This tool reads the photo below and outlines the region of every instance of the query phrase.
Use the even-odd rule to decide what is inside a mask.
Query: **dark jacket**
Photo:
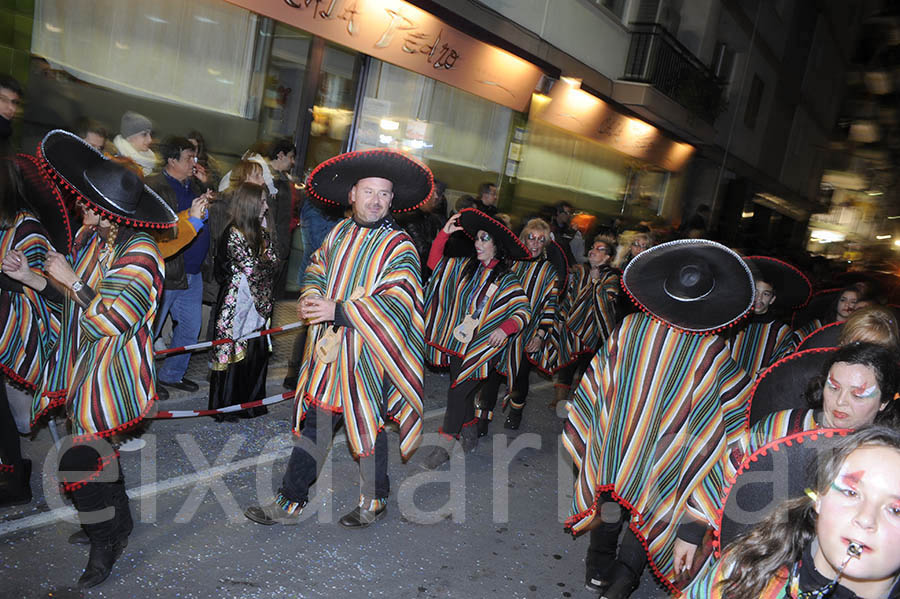
[[[268,219],[277,257],[282,262],[286,261],[290,253],[291,245],[291,239],[292,201],[293,183],[286,175],[272,169],[273,181],[278,193],[268,200],[269,212]]]
[[[165,289],[187,289],[188,286],[182,251],[165,261]],[[146,178],[144,182],[167,202],[174,212],[179,213],[176,192],[171,186],[163,173],[157,173]],[[191,179],[191,189],[195,198],[205,192],[205,187],[195,179]],[[177,234],[177,228],[159,233],[162,235],[170,235],[173,239]]]

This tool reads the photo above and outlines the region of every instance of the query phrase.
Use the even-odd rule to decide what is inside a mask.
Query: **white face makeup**
[[[476,233],[475,242],[476,257],[482,263],[487,264],[494,259],[496,252],[495,243],[492,237],[485,230],[480,230]]]

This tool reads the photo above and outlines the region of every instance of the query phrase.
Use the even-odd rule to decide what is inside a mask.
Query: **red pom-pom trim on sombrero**
[[[756,255],[754,256],[748,256],[744,257],[745,260],[763,262],[769,262],[777,265],[790,271],[805,282],[808,292],[805,298],[801,303],[787,307],[792,310],[796,310],[801,309],[807,305],[812,298],[813,290],[812,284],[808,277],[800,269],[789,263],[779,259],[767,256],[762,256]],[[776,290],[776,295],[778,294],[778,290]]]
[[[821,349],[819,348],[804,348],[803,345],[814,336],[821,333],[827,329],[841,326],[845,324],[845,321],[838,321],[832,323],[826,324],[814,330],[804,337],[803,337],[797,347],[797,352],[804,351],[808,349]]]
[[[475,208],[465,208],[457,214],[471,213],[480,218],[484,219],[493,226],[497,226],[508,239],[508,241],[514,244],[523,252],[526,258],[520,258],[526,260],[530,259],[531,253],[523,242],[504,224],[500,221]],[[468,237],[474,241],[475,236],[463,227],[463,231]],[[462,223],[458,223],[462,227]],[[520,259],[514,257],[512,259]]]
[[[409,165],[422,170],[426,174],[428,191],[421,200],[408,207],[394,209],[392,202],[391,212],[408,212],[416,209],[429,199],[434,190],[434,179],[433,174],[429,168],[421,162],[399,151],[385,148],[375,148],[377,149],[362,150],[341,154],[324,161],[315,167],[307,178],[305,188],[310,196],[329,205],[340,206],[349,206],[349,198],[342,202],[327,198],[318,192],[314,184],[314,180],[317,174],[324,169],[345,162],[367,156],[382,155],[388,155],[392,158],[407,161]]]
[[[20,153],[16,157],[21,167],[26,162],[33,168],[21,169],[23,175],[32,185],[41,186],[54,198],[58,208],[58,215],[61,219],[66,237],[66,244],[65,253],[70,253],[72,249],[73,237],[71,224],[66,203],[57,185],[55,185],[52,178],[48,174],[43,161],[32,155]]]
[[[821,428],[792,434],[772,441],[762,446],[750,455],[746,457],[734,476],[726,480],[726,486],[723,491],[721,507],[716,511],[716,525],[714,529],[712,542],[714,554],[717,559],[721,558],[722,549],[720,539],[721,529],[723,521],[725,508],[730,494],[740,476],[749,469],[751,464],[758,461],[759,456],[765,456],[770,451],[779,451],[783,445],[789,447],[794,443],[801,444],[807,440],[815,440],[821,435],[828,439],[836,435],[843,437],[855,431],[851,429]]]

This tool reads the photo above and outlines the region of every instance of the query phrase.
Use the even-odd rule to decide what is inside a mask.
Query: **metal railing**
[[[625,67],[624,80],[651,84],[661,92],[682,105],[690,112],[708,122],[712,123],[725,107],[724,82],[715,77],[712,71],[705,65],[663,27],[656,23],[631,23],[631,41]]]

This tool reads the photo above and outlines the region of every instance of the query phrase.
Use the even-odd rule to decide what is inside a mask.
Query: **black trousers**
[[[11,465],[14,469],[20,466],[22,459],[20,440],[19,434],[9,404],[6,388],[6,381],[5,377],[0,377],[0,462],[4,465]]]
[[[464,425],[475,420],[475,398],[478,393],[489,379],[468,379],[450,388],[447,397],[447,405],[441,430],[444,434],[457,437],[460,433]],[[461,369],[462,359],[455,357],[450,358],[450,374],[451,380],[455,379]]]
[[[580,355],[577,359],[566,366],[559,371],[557,380],[559,384],[571,387],[575,377],[576,372],[580,371],[583,373],[587,368],[596,352],[589,352]]]
[[[301,503],[308,500],[310,486],[316,481],[323,467],[331,446],[331,440],[343,421],[343,415],[317,409],[310,409],[306,415],[300,441],[293,448],[279,491],[287,499]],[[388,497],[390,492],[390,483],[388,475],[388,453],[387,432],[383,430],[376,435],[374,454],[358,458],[360,481],[360,494],[366,500],[383,499]],[[383,413],[387,406],[382,406]]]
[[[613,560],[617,560],[629,568],[636,576],[640,576],[648,560],[645,549],[630,528],[626,529],[620,544],[619,539],[622,528],[628,521],[628,512],[615,502],[608,493],[603,493],[598,504],[599,513],[595,517],[601,519],[600,523],[589,532],[589,544],[586,557],[586,567],[589,573],[611,569]]]
[[[108,545],[125,540],[132,532],[133,522],[123,476],[120,466],[112,466],[116,468],[118,477],[114,482],[89,482],[71,492],[72,501],[79,514],[82,526],[93,545]],[[86,445],[79,445],[71,448],[64,453],[60,460],[59,470],[62,478],[72,480],[72,475],[66,476],[65,472],[90,472],[96,470],[99,455],[95,449]]]
[[[492,420],[498,397],[500,385],[506,382],[507,377],[492,369],[490,376],[486,379],[479,395],[478,404],[482,419]],[[510,402],[513,409],[524,409],[530,388],[530,376],[532,365],[523,354],[513,385]]]

